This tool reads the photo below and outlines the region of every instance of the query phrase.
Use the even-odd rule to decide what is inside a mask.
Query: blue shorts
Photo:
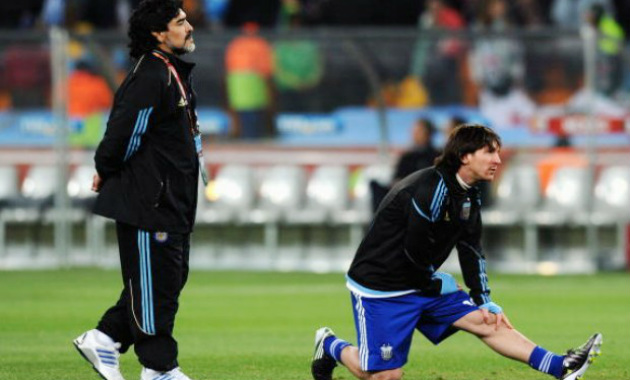
[[[367,298],[351,292],[358,343],[361,369],[365,371],[379,371],[400,368],[407,362],[408,355],[411,344],[414,329],[418,329],[428,340],[437,345],[458,330],[451,325],[464,316],[478,309],[468,294],[461,290],[444,296],[432,297],[424,297],[415,293],[392,298]]]

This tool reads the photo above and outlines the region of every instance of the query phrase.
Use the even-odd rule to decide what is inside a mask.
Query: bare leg
[[[402,378],[402,370],[401,368],[376,372],[366,372],[361,369],[360,365],[358,348],[353,346],[348,346],[341,351],[341,363],[356,377],[363,380],[398,380]]]
[[[496,317],[491,314],[492,321],[485,322],[481,311],[477,311],[470,313],[456,321],[453,326],[473,334],[478,337],[491,348],[496,352],[506,357],[520,361],[527,364],[529,360],[530,356],[536,345],[517,330],[508,328],[505,324],[500,324],[498,328],[495,323]]]

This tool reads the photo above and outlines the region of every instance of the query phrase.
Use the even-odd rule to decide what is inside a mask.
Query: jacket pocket
[[[153,199],[152,204],[154,208],[159,208],[163,200],[168,182],[168,180],[164,181],[160,181],[157,193],[156,194]]]
[[[175,200],[174,202],[171,186],[171,182],[169,176],[160,181],[159,188],[151,205],[155,208],[167,208],[171,209],[175,207]]]

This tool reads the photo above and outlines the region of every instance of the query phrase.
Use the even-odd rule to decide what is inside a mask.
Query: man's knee
[[[366,380],[398,380],[402,379],[403,372],[401,368],[396,369],[382,371],[370,373]]]

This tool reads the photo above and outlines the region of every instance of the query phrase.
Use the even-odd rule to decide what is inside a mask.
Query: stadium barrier
[[[347,267],[371,217],[371,203],[368,182],[373,179],[388,184],[392,166],[380,163],[377,151],[356,150],[288,151],[284,149],[223,148],[212,157],[223,158],[210,164],[211,181],[207,188],[200,187],[196,230],[193,238],[194,262],[200,268],[222,269],[342,271]],[[545,187],[540,184],[541,169],[534,164],[547,154],[514,154],[504,166],[492,190],[492,204],[483,211],[484,227],[484,246],[493,269],[506,272],[567,273],[624,268],[627,264],[627,227],[630,221],[626,211],[630,208],[630,166],[616,164],[618,157],[628,152],[600,152],[595,183],[586,182],[585,167],[563,166],[556,168]],[[73,228],[67,265],[116,266],[118,261],[113,224],[89,212],[94,195],[89,192],[92,170],[91,166],[73,165],[67,188],[72,207],[64,216],[52,208],[51,197],[55,187],[51,167],[37,165],[25,166],[4,166],[1,171],[3,186],[0,190],[0,268],[48,267],[64,265],[53,249],[52,231],[54,218],[65,217]],[[597,244],[594,255],[589,250],[585,230],[590,223],[597,228]],[[593,197],[592,210],[587,207],[587,197]],[[78,159],[91,154],[84,152],[72,156]]]

